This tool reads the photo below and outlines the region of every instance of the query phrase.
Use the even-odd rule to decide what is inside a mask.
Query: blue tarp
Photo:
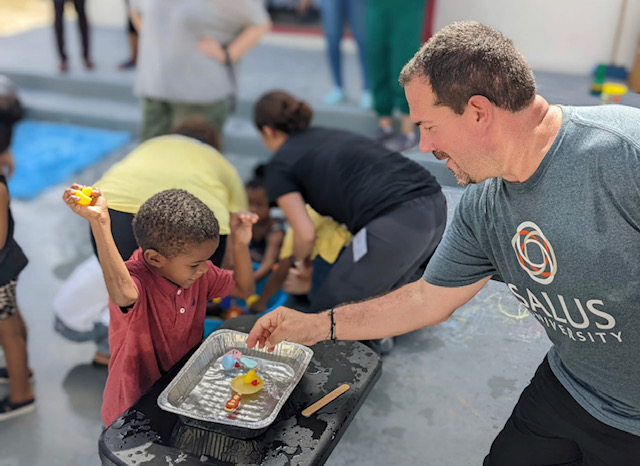
[[[25,120],[16,126],[11,147],[14,155],[15,163],[15,171],[13,177],[9,179],[9,189],[13,199],[32,199],[44,190],[69,178],[76,173],[98,161],[126,143],[132,138],[129,132],[97,129],[65,124]]]

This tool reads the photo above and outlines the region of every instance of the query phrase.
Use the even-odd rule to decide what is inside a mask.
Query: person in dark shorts
[[[0,344],[3,349],[7,366],[0,368],[0,382],[9,382],[11,386],[9,394],[0,400],[0,421],[27,413],[36,408],[35,396],[30,384],[31,372],[28,366],[27,343],[27,332],[25,323],[19,311],[16,296],[17,277],[27,264],[27,258],[13,237],[14,223],[10,207],[10,197],[7,185],[7,177],[11,176],[14,164],[10,147],[14,124],[21,119],[23,112],[21,104],[9,81],[0,75]]]

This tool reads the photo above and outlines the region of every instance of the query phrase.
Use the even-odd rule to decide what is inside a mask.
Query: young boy
[[[255,215],[243,212],[232,215],[230,240],[236,259],[234,273],[216,267],[208,260],[219,245],[219,227],[213,212],[200,200],[184,190],[172,189],[160,192],[143,203],[133,221],[134,234],[139,247],[125,264],[117,249],[111,233],[107,202],[98,188],[93,188],[91,205],[83,206],[76,203],[80,198],[74,193],[83,186],[75,184],[64,191],[63,199],[73,211],[89,221],[96,242],[98,254],[110,299],[110,319],[109,338],[111,357],[103,399],[102,414],[104,425],[109,426],[202,338],[207,300],[230,295],[246,298],[255,292],[248,247]]]
[[[22,118],[22,106],[9,81],[0,74],[0,342],[4,351],[7,367],[0,368],[0,382],[10,381],[11,387],[9,395],[0,401],[0,421],[5,420],[32,411],[36,406],[35,396],[29,381],[31,375],[28,367],[27,346],[27,333],[25,324],[18,309],[16,298],[16,287],[18,275],[27,264],[27,259],[17,242],[13,239],[14,223],[9,205],[10,199],[6,178],[11,176],[13,169],[13,159],[10,147],[14,124]]]

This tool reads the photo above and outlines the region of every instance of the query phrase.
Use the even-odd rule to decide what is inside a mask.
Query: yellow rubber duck
[[[85,186],[80,190],[76,190],[74,194],[80,198],[76,203],[80,205],[87,206],[91,204],[92,200],[92,196],[93,188],[89,186]]]
[[[258,378],[254,369],[250,369],[247,374],[244,376],[243,381],[246,384],[250,384],[257,385],[253,382],[258,380]]]

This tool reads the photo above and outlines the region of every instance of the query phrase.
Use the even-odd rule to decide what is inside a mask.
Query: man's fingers
[[[247,338],[246,343],[249,348],[253,348],[259,341],[261,348],[264,347],[264,343],[270,333],[270,329],[276,326],[272,323],[272,319],[274,319],[276,310],[258,319],[249,333],[249,335]]]
[[[260,348],[268,347],[269,351],[273,351],[273,347],[284,339],[283,336],[281,308],[279,308],[265,315],[256,321],[247,338],[246,343],[249,348],[253,348],[257,343]]]

